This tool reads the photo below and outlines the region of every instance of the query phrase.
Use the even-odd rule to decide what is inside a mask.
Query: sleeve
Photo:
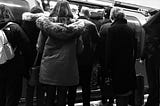
[[[33,51],[31,45],[31,43],[29,39],[26,34],[21,27],[17,24],[16,28],[17,26],[16,30],[17,36],[18,43],[17,41],[19,47],[21,51],[23,56],[24,56],[25,60],[25,64],[27,65],[27,68],[31,67],[33,63],[31,62],[33,58],[33,52],[32,54]]]
[[[105,76],[108,76],[109,74],[109,70],[108,70],[110,67],[109,63],[110,59],[109,56],[110,58],[110,38],[108,30],[109,31],[110,24],[107,23],[107,24],[102,25],[100,29],[100,33],[99,31],[100,35],[100,40],[98,44],[98,52],[100,64],[102,68],[104,68],[105,71],[104,72]]]
[[[100,32],[99,30],[100,36],[101,38],[105,36],[106,32],[107,31],[103,29],[105,29],[105,26],[103,24],[100,28]]]
[[[15,54],[17,62],[20,62],[17,64],[21,64],[22,71],[20,73],[27,79],[29,79],[29,70],[30,68],[33,64],[34,57],[33,54],[33,50],[31,46],[31,43],[28,37],[23,30],[18,24],[13,24],[12,26],[11,24],[11,29],[13,33],[13,39],[15,39]]]
[[[107,23],[107,24],[102,25],[99,32],[100,33],[100,37],[103,38],[105,38],[107,33],[108,33],[108,30],[106,30],[110,27],[111,23]]]
[[[143,58],[144,54],[144,50],[145,38],[145,31],[143,27],[142,28],[142,33],[140,39],[140,57]]]
[[[37,19],[36,22],[37,27],[44,31],[44,32],[48,34],[49,37],[50,35],[50,37],[62,40],[74,39],[79,37],[81,32],[83,31],[84,23],[81,21],[76,22],[70,25],[66,25],[62,23],[56,23],[50,20],[50,18],[46,17],[41,17]]]
[[[40,54],[41,53],[42,54],[44,49],[45,43],[48,37],[46,36],[45,35],[43,31],[40,31],[37,42],[36,47]]]
[[[145,36],[145,32],[142,26],[135,25],[134,29],[135,33],[135,38],[137,42],[136,41],[137,46],[136,50],[137,48],[137,54],[136,58],[137,58],[141,57],[143,53],[141,52],[143,52],[144,44]]]
[[[92,34],[92,39],[94,44],[98,44],[97,43],[100,38],[100,37],[97,27],[94,25],[93,24],[92,31],[91,29],[93,36]]]
[[[77,49],[77,53],[78,55],[82,53],[84,49],[84,44],[83,43],[82,36],[81,35],[78,39],[77,37],[77,46],[76,44],[77,48],[75,49]]]

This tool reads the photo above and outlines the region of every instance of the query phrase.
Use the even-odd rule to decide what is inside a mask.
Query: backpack
[[[6,26],[1,29],[0,30],[0,64],[3,64],[7,62],[7,61],[12,59],[12,57],[13,59],[15,55],[12,47],[8,41],[7,37],[4,31],[2,30],[8,27],[9,24],[10,26],[11,22],[9,22]],[[6,30],[11,30],[9,28]]]

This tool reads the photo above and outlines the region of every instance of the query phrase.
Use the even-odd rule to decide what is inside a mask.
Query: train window
[[[12,9],[10,10],[12,11],[15,18],[17,22],[20,22],[22,18],[22,14],[27,11],[30,11],[31,8],[37,5],[40,5],[39,1],[35,0],[14,0],[14,3],[13,0],[0,0],[0,4],[8,5],[7,6]]]
[[[126,15],[126,18],[128,22],[136,24],[136,25],[141,26],[141,23],[140,22],[136,17],[132,16]]]
[[[138,25],[142,25],[146,23],[146,16],[142,14],[142,13],[137,11],[124,9],[124,13],[126,14],[126,18],[133,23],[134,23]]]

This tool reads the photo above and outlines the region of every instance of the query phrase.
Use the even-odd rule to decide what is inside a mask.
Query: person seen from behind
[[[145,60],[145,65],[147,77],[148,84],[149,88],[148,92],[149,96],[148,95],[147,101],[144,106],[159,106],[160,104],[160,70],[159,72],[160,64],[160,47],[160,36],[159,38],[160,33],[159,29],[160,23],[159,19],[160,17],[160,11],[159,11],[155,10],[157,11],[152,11],[150,14],[151,16],[147,23],[143,25],[143,26],[145,30],[145,41],[143,46],[144,46],[143,54],[141,58]]]
[[[14,22],[15,20],[10,8],[5,5],[1,4],[0,7],[0,29],[3,30],[7,38],[9,43],[10,43],[12,48],[13,48],[14,56],[11,60],[7,60],[7,62],[0,64],[0,106],[18,106],[22,93],[22,84],[23,78],[24,76],[27,80],[29,76],[28,71],[31,65],[32,65],[31,62],[30,62],[33,57],[32,54],[31,44],[29,39],[23,30],[18,24]],[[2,38],[2,35],[1,36]]]
[[[119,106],[128,106],[129,102],[129,98],[128,97],[132,94],[136,87],[136,79],[135,64],[134,60],[135,56],[134,50],[136,49],[134,42],[135,44],[135,38],[134,31],[128,25],[128,23],[126,19],[125,20],[125,15],[123,11],[119,8],[112,8],[111,10],[110,17],[111,21],[112,19],[112,24],[108,27],[107,27],[100,31],[101,35],[105,37],[105,71],[109,71],[110,70],[112,82],[113,90],[116,97],[116,105]]]
[[[102,101],[102,104],[106,104],[107,103],[107,99],[109,100],[108,103],[112,105],[113,105],[114,101],[114,95],[108,94],[108,96],[106,96],[104,92],[106,91],[104,90],[106,90],[104,86],[105,84],[105,79],[110,78],[110,73],[107,69],[106,71],[105,64],[106,66],[105,61],[105,42],[107,34],[107,31],[110,26],[111,26],[112,22],[110,18],[110,12],[112,7],[109,7],[104,9],[105,14],[104,15],[104,19],[100,28],[100,32],[99,30],[100,35],[100,39],[96,48],[96,57],[100,66],[99,67],[98,74],[99,78],[98,76],[98,81],[100,85],[101,92],[102,98],[101,97]]]
[[[35,57],[31,60],[33,61],[30,61],[33,65],[36,58],[37,54],[36,45],[38,37],[40,30],[41,29],[37,28],[36,23],[36,19],[42,15],[44,15],[44,13],[42,9],[40,8],[42,7],[36,6],[32,8],[31,11],[32,12],[24,12],[22,15],[22,21],[23,19],[22,25],[21,25],[23,29],[27,35],[31,42],[33,57]],[[35,89],[36,89],[37,104],[38,103],[40,102],[38,102],[39,100],[39,96],[40,90],[39,86],[35,86],[30,84],[29,82],[31,78],[30,77],[27,81],[26,96],[26,106],[33,106],[33,100]],[[40,65],[41,57],[42,53],[38,55],[38,61],[36,63],[37,67],[38,66]],[[39,106],[41,105],[39,104],[38,104],[36,105]]]
[[[78,66],[79,72],[80,82],[78,87],[79,89],[79,85],[82,89],[82,94],[83,106],[90,106],[90,102],[91,90],[91,77],[93,68],[94,58],[94,54],[96,45],[99,38],[99,34],[96,26],[93,22],[89,21],[90,13],[89,9],[87,8],[82,8],[81,13],[80,11],[80,15],[78,19],[84,21],[85,25],[85,29],[81,36],[82,36],[82,40],[83,42],[84,48],[81,54],[77,55],[78,62]],[[76,89],[74,88],[69,88],[71,89],[69,93],[70,93],[71,97],[74,95],[76,95]],[[73,102],[72,100],[72,105],[69,106],[74,106]],[[70,99],[69,101],[71,101]]]
[[[41,17],[36,20],[37,27],[38,26],[41,30],[41,32],[39,36],[37,44],[37,48],[39,52],[43,52],[40,68],[39,80],[41,85],[45,90],[46,94],[46,106],[52,106],[56,103],[57,106],[66,106],[67,92],[69,88],[70,87],[75,86],[79,84],[79,79],[78,68],[77,59],[76,54],[77,56],[77,49],[80,49],[84,46],[76,46],[82,44],[79,38],[84,28],[84,22],[82,21],[78,21],[73,19],[73,15],[69,6],[69,2],[65,0],[59,0],[51,12],[49,17]]]

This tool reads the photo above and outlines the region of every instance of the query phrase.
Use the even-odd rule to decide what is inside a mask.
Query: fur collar
[[[72,38],[76,38],[80,36],[83,31],[83,30],[85,26],[84,21],[80,20],[72,20],[72,23],[68,25],[62,23],[58,23],[54,21],[57,20],[53,17],[54,18],[48,17],[41,16],[43,17],[39,17],[36,21],[36,24],[38,28],[39,28],[43,31],[47,33],[48,33],[49,36],[60,39],[66,40]]]
[[[34,13],[28,12],[24,12],[22,15],[22,20],[27,21],[35,21],[38,17],[45,16],[47,15],[44,13]]]

